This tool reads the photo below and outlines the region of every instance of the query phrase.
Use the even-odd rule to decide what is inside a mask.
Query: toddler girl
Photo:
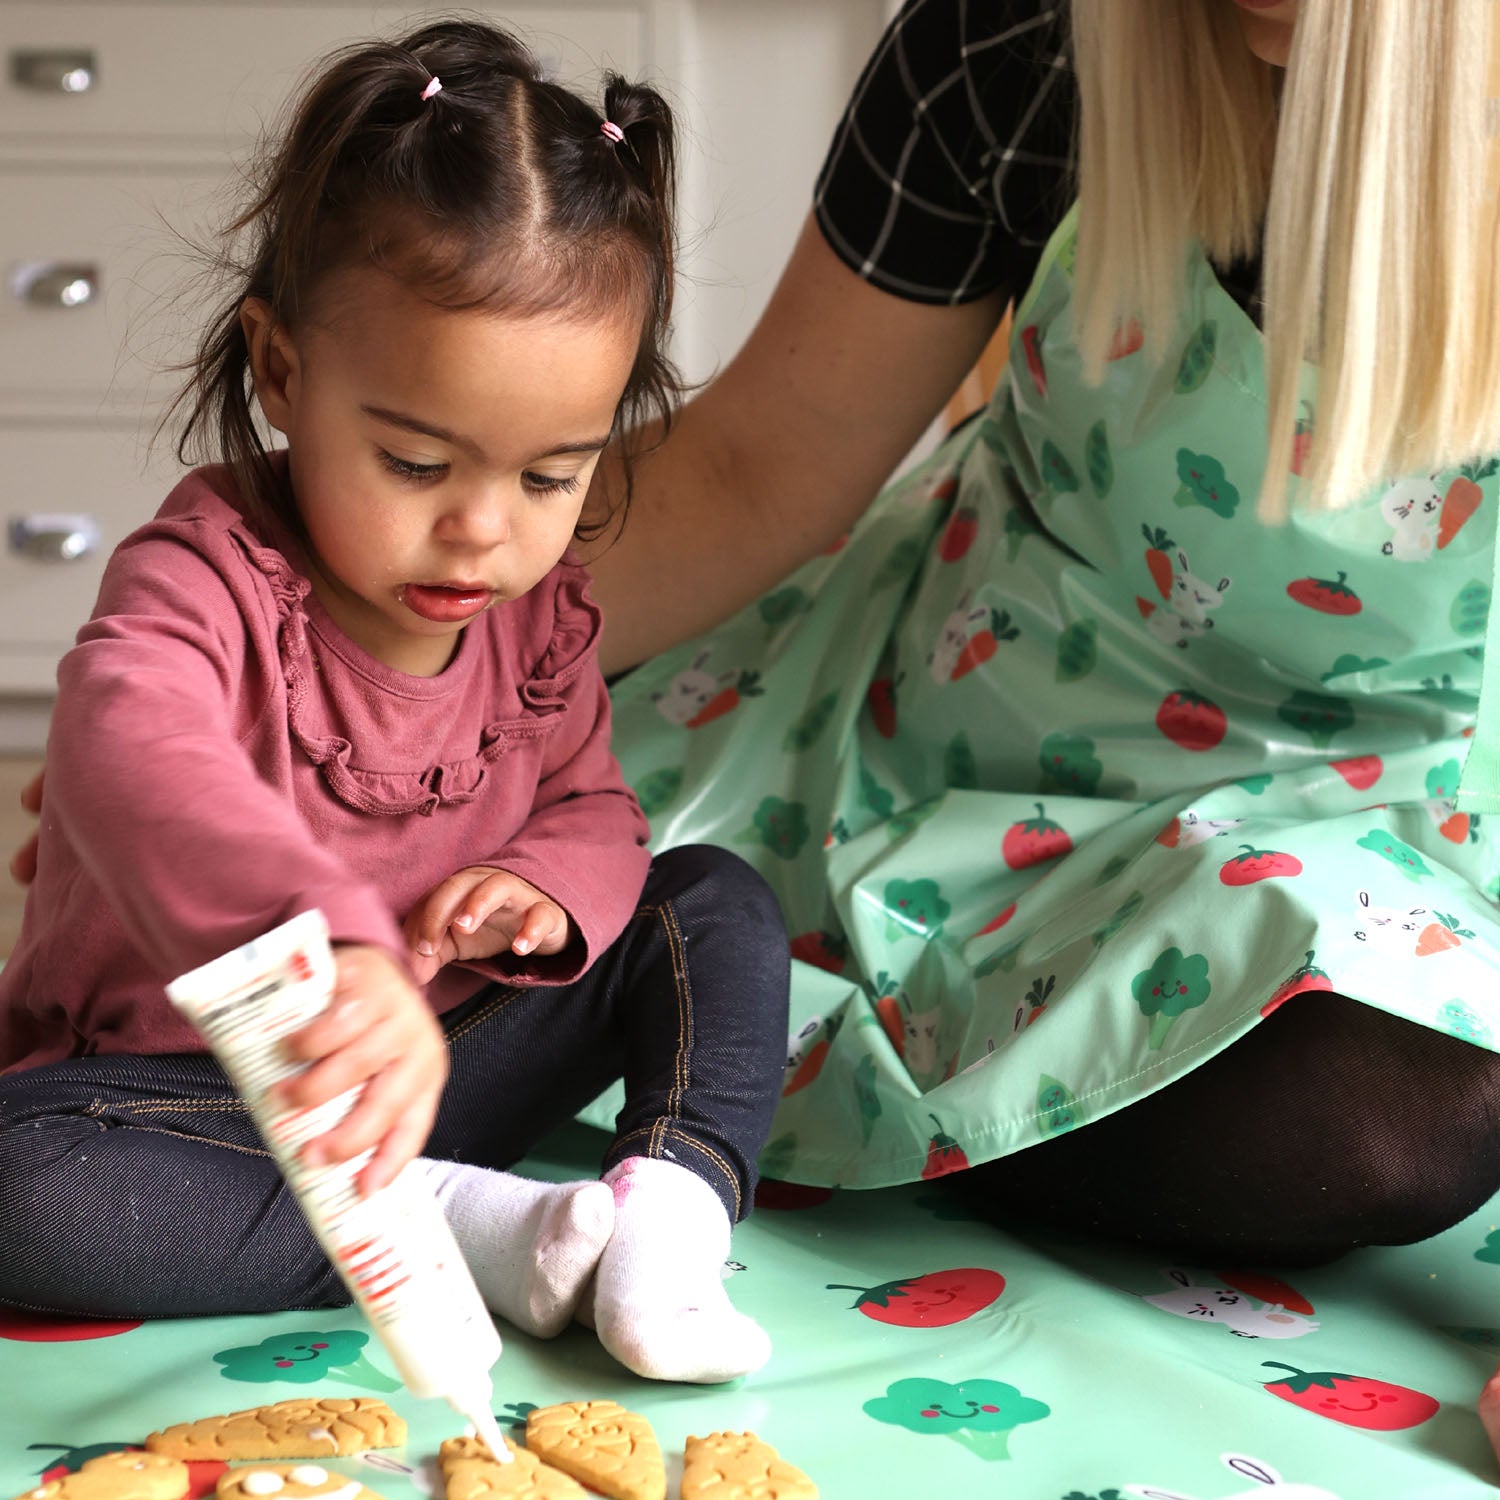
[[[659,95],[611,76],[603,115],[542,75],[522,45],[484,24],[451,21],[334,55],[304,92],[234,231],[248,250],[231,299],[204,336],[185,405],[183,452],[205,443],[221,462],[190,474],[110,561],[95,614],[63,663],[48,753],[47,815],[20,943],[0,979],[0,1302],[41,1311],[142,1317],[284,1309],[347,1301],[223,1073],[163,996],[165,982],[313,906],[325,911],[338,949],[335,1003],[289,1044],[311,1067],[284,1088],[286,1104],[308,1106],[362,1084],[355,1110],[308,1150],[327,1162],[373,1150],[360,1184],[378,1189],[418,1153],[491,1307],[528,1331],[555,1335],[584,1308],[611,1354],[647,1377],[717,1382],[757,1368],[770,1353],[764,1332],[732,1309],[719,1278],[732,1223],[747,1212],[784,1062],[789,953],[775,898],[738,858],[706,846],[647,856],[645,821],[608,748],[608,697],[595,660],[601,619],[569,550],[599,453],[621,430],[668,411],[677,383],[663,351],[672,290],[672,126]],[[623,1074],[626,1095],[600,1183],[542,1184],[499,1171]],[[267,449],[254,407],[287,446]]]

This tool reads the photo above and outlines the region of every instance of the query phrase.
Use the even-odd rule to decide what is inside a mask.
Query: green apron
[[[1500,819],[1458,810],[1454,800],[1475,719],[1496,527],[1497,463],[1394,481],[1345,510],[1257,522],[1266,422],[1261,334],[1196,253],[1166,360],[1152,364],[1134,325],[1121,330],[1100,386],[1086,385],[1072,338],[1074,216],[1055,234],[1017,319],[1010,363],[988,411],[882,494],[844,543],[711,633],[644,666],[615,687],[615,745],[662,847],[707,840],[737,848],[773,882],[784,907],[796,959],[784,1097],[761,1167],[770,1177],[870,1187],[937,1175],[1012,1152],[1126,1106],[1205,1061],[1298,992],[1326,988],[1491,1048],[1500,1029],[1500,866],[1493,846]],[[1309,369],[1294,472],[1318,410]]]

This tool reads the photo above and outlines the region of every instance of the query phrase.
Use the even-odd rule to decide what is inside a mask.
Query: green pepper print
[[[669,805],[680,789],[684,778],[684,770],[680,767],[658,769],[644,776],[634,789],[642,811],[648,819],[662,811]]]
[[[1043,441],[1040,458],[1042,479],[1052,491],[1064,493],[1075,493],[1081,489],[1081,482],[1075,470],[1055,444],[1049,439]]]
[[[1195,453],[1185,448],[1177,450],[1176,461],[1177,473],[1181,483],[1173,498],[1175,504],[1182,508],[1203,507],[1226,519],[1232,518],[1240,500],[1239,489],[1228,479],[1221,462],[1210,455]]]
[[[1006,514],[1002,528],[1006,541],[1006,553],[1007,561],[1013,564],[1017,561],[1022,545],[1026,538],[1040,534],[1040,529],[1030,516],[1018,508],[1012,508]]]
[[[879,818],[884,819],[889,817],[894,807],[894,798],[892,793],[882,786],[862,764],[859,773],[859,799]]]
[[[1057,649],[1056,680],[1060,683],[1077,681],[1093,671],[1097,662],[1097,639],[1099,626],[1097,619],[1090,617],[1074,622],[1059,634]]]
[[[782,742],[782,749],[789,753],[799,753],[811,747],[816,741],[832,719],[838,702],[838,693],[830,692],[813,703],[798,721],[787,730]]]
[[[1386,659],[1377,657],[1363,658],[1353,654],[1341,654],[1335,660],[1330,670],[1322,674],[1320,680],[1327,683],[1336,679],[1381,668],[1390,665]]]
[[[1067,1086],[1055,1078],[1042,1074],[1039,1079],[1037,1091],[1037,1123],[1039,1132],[1043,1138],[1063,1133],[1087,1119],[1085,1113]]]
[[[1127,898],[1103,924],[1091,934],[1091,939],[1096,947],[1101,947],[1116,936],[1137,915],[1144,905],[1144,894],[1139,890],[1135,890]]]
[[[383,1392],[399,1391],[402,1385],[372,1364],[362,1353],[370,1335],[360,1331],[341,1329],[337,1330],[306,1330],[269,1336],[255,1346],[243,1346],[217,1352],[212,1356],[226,1379],[251,1383],[282,1382],[308,1384],[329,1380]]]
[[[1386,830],[1375,828],[1356,841],[1358,846],[1367,849],[1396,866],[1404,875],[1415,881],[1432,873],[1418,852]]]
[[[1188,341],[1181,358],[1174,382],[1174,390],[1180,394],[1189,394],[1202,386],[1211,371],[1216,353],[1217,331],[1216,321],[1209,319],[1200,324]]]
[[[979,783],[977,763],[967,734],[960,730],[946,745],[944,751],[944,780],[947,787],[953,789],[976,789]]]
[[[922,1436],[948,1436],[982,1460],[997,1461],[1009,1459],[1008,1438],[1022,1424],[1042,1420],[1051,1414],[1048,1405],[1023,1395],[1016,1387],[989,1379],[968,1380],[955,1384],[928,1378],[908,1378],[891,1383],[883,1396],[865,1402],[862,1410],[876,1421],[905,1428]]]
[[[767,595],[758,602],[757,609],[764,622],[773,630],[812,608],[813,601],[805,591],[793,584]]]
[[[894,879],[886,884],[882,898],[887,917],[887,937],[891,942],[910,935],[930,940],[938,935],[951,911],[951,904],[942,897],[939,887],[935,881],[924,878],[915,880]]]
[[[1436,1018],[1439,1024],[1452,1035],[1482,1046],[1489,1046],[1492,1038],[1491,1028],[1476,1012],[1460,999],[1454,999],[1447,1002],[1438,1010]]]
[[[805,804],[798,802],[789,802],[775,796],[766,796],[760,803],[755,813],[752,826],[735,835],[735,842],[758,842],[782,859],[795,859],[809,837],[810,831]]]
[[[1482,635],[1486,628],[1491,598],[1491,590],[1483,581],[1475,580],[1467,584],[1456,597],[1450,610],[1450,626],[1458,634],[1468,636]]]
[[[1039,790],[1044,794],[1057,793],[1091,797],[1096,793],[1103,774],[1102,764],[1097,760],[1095,743],[1086,736],[1057,730],[1043,740],[1039,753],[1041,776]]]
[[[1085,462],[1090,484],[1099,500],[1106,499],[1114,482],[1114,469],[1105,420],[1100,418],[1089,430],[1085,444]]]
[[[1291,728],[1307,735],[1312,745],[1320,749],[1328,747],[1336,735],[1353,727],[1356,721],[1353,705],[1348,699],[1298,690],[1278,707],[1277,717]]]
[[[870,586],[871,592],[877,592],[898,582],[905,582],[922,563],[925,548],[922,541],[914,537],[906,537],[896,543],[875,574]]]
[[[1184,955],[1179,948],[1173,946],[1163,950],[1149,968],[1137,974],[1131,982],[1132,992],[1139,1007],[1150,1023],[1148,1043],[1152,1050],[1161,1049],[1172,1023],[1187,1010],[1204,1004],[1210,992],[1207,957],[1201,954]]]

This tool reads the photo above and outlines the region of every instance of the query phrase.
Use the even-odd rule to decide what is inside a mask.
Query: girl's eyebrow
[[[422,435],[428,436],[460,448],[481,459],[485,456],[478,444],[449,430],[400,412],[362,402],[361,411],[380,421]],[[548,450],[544,456],[598,452],[607,445],[609,438],[608,434],[598,438],[589,438],[561,444]]]

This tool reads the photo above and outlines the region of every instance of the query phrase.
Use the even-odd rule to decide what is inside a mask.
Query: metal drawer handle
[[[82,306],[94,300],[99,290],[100,273],[97,265],[86,263],[58,262],[31,262],[17,267],[10,276],[11,291],[18,299],[38,307],[68,309]]]
[[[97,77],[95,53],[88,49],[63,50],[15,50],[10,53],[10,71],[12,82],[18,86],[38,92],[72,94],[88,92],[94,87]]]
[[[8,527],[9,550],[23,557],[40,562],[73,562],[92,554],[99,546],[99,528],[94,518],[85,514],[39,514],[11,517]]]

